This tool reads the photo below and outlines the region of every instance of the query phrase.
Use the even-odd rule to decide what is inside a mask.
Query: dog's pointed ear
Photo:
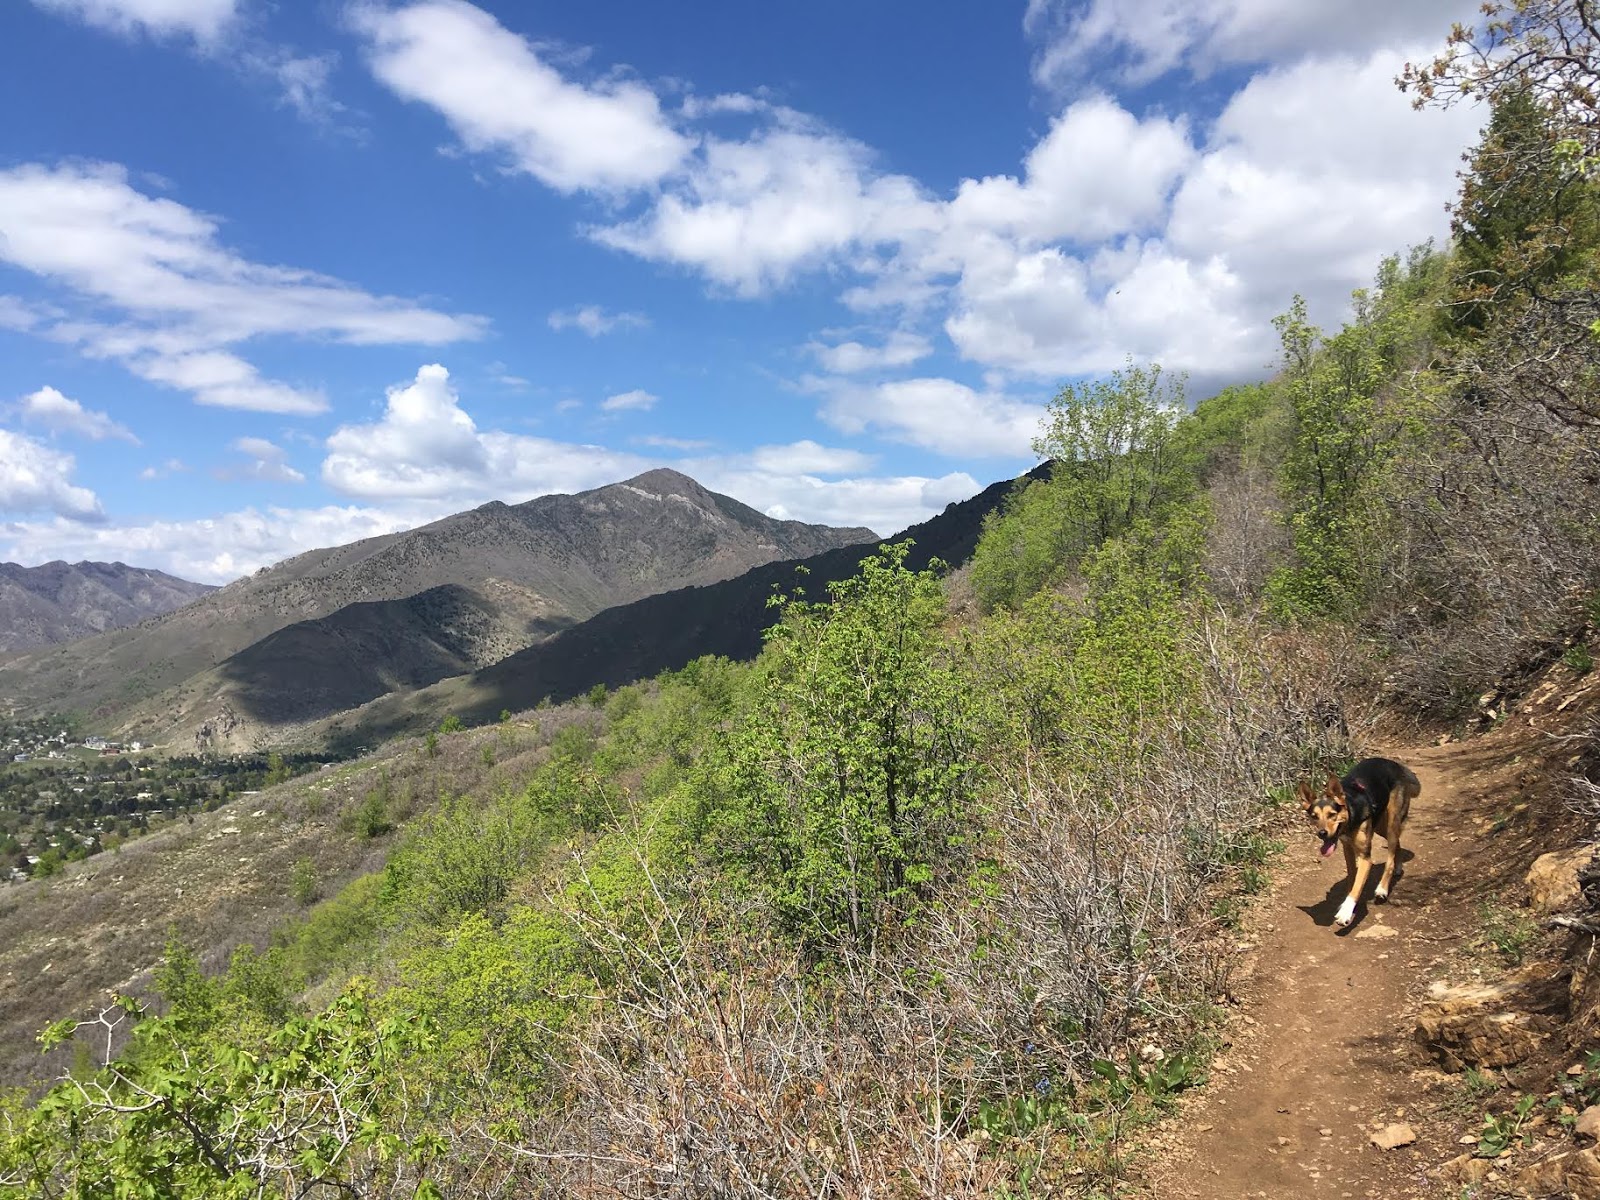
[[[1310,812],[1315,803],[1315,789],[1309,780],[1302,780],[1297,783],[1296,796],[1301,802],[1305,811]]]
[[[1330,771],[1327,775],[1326,786],[1326,794],[1338,808],[1344,808],[1346,803],[1343,787],[1338,777]]]

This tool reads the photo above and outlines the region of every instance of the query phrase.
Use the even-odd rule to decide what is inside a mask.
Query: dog
[[[1371,868],[1371,850],[1374,833],[1383,835],[1388,845],[1388,860],[1374,898],[1380,904],[1388,899],[1398,870],[1402,833],[1411,800],[1421,793],[1419,778],[1405,765],[1389,759],[1375,757],[1362,760],[1340,779],[1330,772],[1320,794],[1310,781],[1302,781],[1296,789],[1313,834],[1321,839],[1320,855],[1327,858],[1338,844],[1343,846],[1350,888],[1336,915],[1334,924],[1342,929],[1351,925]]]

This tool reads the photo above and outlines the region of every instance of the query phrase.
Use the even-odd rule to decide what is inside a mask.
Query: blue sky
[[[0,558],[120,559],[218,583],[304,549],[406,527],[482,502],[582,489],[669,464],[774,515],[894,531],[1027,466],[1042,405],[1065,380],[1108,373],[1130,356],[1189,373],[1191,400],[1272,368],[1271,318],[1299,291],[1332,324],[1384,254],[1447,231],[1445,207],[1478,113],[1414,113],[1390,83],[1403,61],[1430,53],[1473,5],[1433,0],[1036,0],[1014,4],[483,3],[226,0],[14,0],[0,10]]]

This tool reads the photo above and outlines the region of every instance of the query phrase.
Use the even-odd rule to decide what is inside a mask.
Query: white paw
[[[1351,925],[1354,919],[1355,905],[1353,900],[1347,899],[1340,907],[1336,914],[1335,923],[1339,928],[1345,928]]]
[[[1383,903],[1387,901],[1389,892],[1387,888],[1381,886],[1376,890],[1374,900],[1379,903]]]

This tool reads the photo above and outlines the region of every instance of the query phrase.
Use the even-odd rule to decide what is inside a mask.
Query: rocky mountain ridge
[[[149,617],[172,611],[215,590],[214,586],[187,581],[157,570],[129,566],[121,562],[82,561],[73,563],[57,560],[33,567],[7,562],[0,563],[0,656],[56,645],[134,624]]]
[[[297,689],[316,695],[338,676],[373,669],[367,656],[386,623],[399,618],[414,636],[458,643],[438,659],[482,666],[488,655],[507,655],[596,612],[668,588],[719,581],[774,559],[801,557],[875,537],[870,529],[845,529],[776,520],[672,470],[658,469],[629,480],[573,495],[548,495],[515,505],[493,502],[412,530],[301,554],[208,594],[201,602],[136,626],[13,659],[0,668],[0,696],[83,711],[92,723],[110,728],[140,727],[158,736],[166,725],[192,724],[202,708],[233,702],[234,684],[269,688],[290,704]],[[291,625],[325,620],[359,604],[327,630],[306,635],[322,647],[317,656],[290,655],[282,677],[273,674],[270,654],[246,655],[242,678],[212,675],[229,660]],[[440,606],[419,602],[402,613],[381,607],[441,588],[465,589]],[[465,642],[429,621],[450,621],[471,610],[478,633]],[[414,663],[395,677],[423,683]]]

